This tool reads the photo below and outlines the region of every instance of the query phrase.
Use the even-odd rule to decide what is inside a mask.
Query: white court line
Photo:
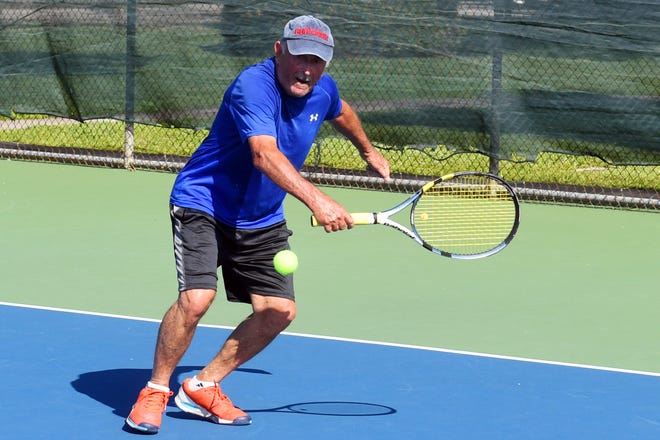
[[[658,377],[660,377],[660,372],[654,372],[589,365],[519,357],[466,351],[414,345],[382,342],[338,337],[334,337],[288,332],[283,332],[282,335],[301,337],[305,338],[326,340],[384,346],[420,350],[462,355],[497,359],[531,363],[587,369],[611,372]],[[160,323],[158,319],[145,318],[122,315],[93,312],[70,309],[5,302],[0,301],[0,306],[9,306],[86,315],[130,320]],[[217,325],[199,324],[199,327],[214,328],[229,330],[233,330],[234,327]]]

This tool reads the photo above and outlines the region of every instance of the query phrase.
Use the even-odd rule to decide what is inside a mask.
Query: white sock
[[[168,387],[154,383],[148,380],[147,387],[155,389],[161,391],[166,392],[170,392],[170,391],[169,387]]]
[[[201,381],[196,377],[198,376],[194,376],[190,381],[190,387],[194,389],[197,388],[207,387],[211,387],[216,385],[216,383],[212,381]]]

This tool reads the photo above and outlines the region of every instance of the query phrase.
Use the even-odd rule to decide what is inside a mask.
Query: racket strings
[[[455,254],[472,255],[488,251],[498,246],[509,237],[516,218],[516,206],[508,189],[498,182],[483,176],[469,176],[442,181],[425,191],[418,201],[413,212],[413,224],[420,237],[432,247]]]

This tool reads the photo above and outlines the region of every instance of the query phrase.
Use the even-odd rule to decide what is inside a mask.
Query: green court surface
[[[309,225],[309,211],[292,197],[286,202],[289,227],[295,231],[291,243],[301,262],[296,278],[299,313],[289,332],[397,343],[660,373],[660,352],[657,348],[657,324],[660,311],[659,265],[660,257],[660,216],[654,213],[522,203],[521,226],[512,244],[499,254],[483,260],[457,261],[434,255],[394,230],[377,226],[364,226],[331,235]],[[0,301],[159,319],[177,294],[168,213],[168,198],[174,174],[120,170],[1,160],[0,165]],[[343,189],[324,189],[351,210],[374,211],[391,207],[407,195]],[[226,303],[221,295],[203,321],[208,324],[235,326],[249,311],[248,306]]]

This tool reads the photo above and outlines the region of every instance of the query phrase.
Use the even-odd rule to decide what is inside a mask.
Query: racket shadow
[[[364,402],[344,401],[314,401],[312,402],[305,402],[295,403],[273,408],[263,409],[244,409],[249,413],[268,413],[272,412],[310,415],[319,416],[354,417],[367,417],[392,415],[398,412],[396,409],[385,405]]]
[[[386,416],[396,414],[397,410],[391,407],[383,405],[363,402],[339,401],[317,401],[315,402],[300,402],[273,408],[261,409],[251,409],[241,408],[249,414],[264,413],[284,413],[300,415],[335,417],[363,417]],[[199,416],[183,412],[178,411],[167,411],[166,416],[179,419],[193,419],[197,420],[201,419]]]

